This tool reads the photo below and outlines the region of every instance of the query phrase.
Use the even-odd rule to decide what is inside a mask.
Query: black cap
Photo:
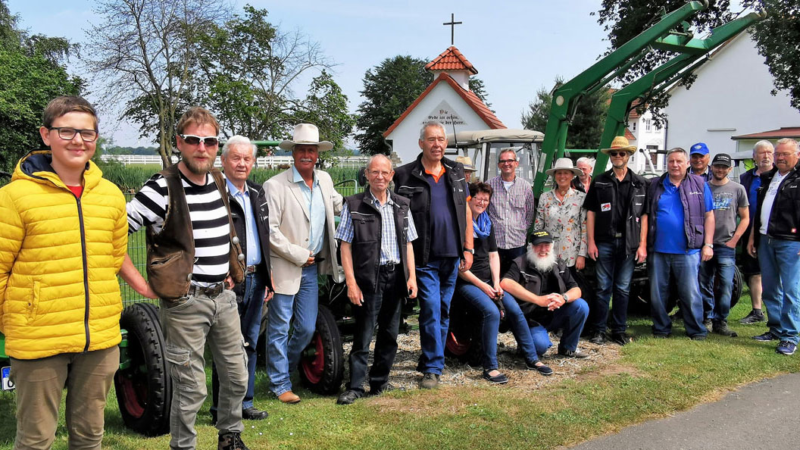
[[[544,230],[534,230],[530,235],[530,242],[532,245],[536,245],[544,243],[552,243],[553,239],[551,235],[548,231]]]
[[[722,153],[718,153],[713,159],[711,165],[718,165],[728,167],[732,167],[732,162],[731,158],[728,154]]]

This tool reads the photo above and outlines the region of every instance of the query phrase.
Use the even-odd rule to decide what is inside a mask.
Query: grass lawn
[[[741,336],[734,339],[711,335],[705,342],[694,342],[683,336],[683,326],[675,326],[673,339],[657,340],[650,338],[650,321],[643,318],[631,319],[632,331],[638,340],[622,349],[622,357],[613,365],[599,365],[582,373],[575,379],[550,384],[538,390],[523,390],[507,387],[447,387],[434,392],[393,392],[378,398],[361,400],[349,407],[336,406],[334,397],[318,397],[302,389],[297,390],[304,400],[298,405],[287,406],[267,397],[267,376],[260,371],[256,389],[256,406],[270,412],[269,420],[262,422],[245,422],[244,441],[253,449],[291,448],[306,449],[395,449],[418,448],[488,449],[513,448],[549,449],[578,443],[643,421],[665,416],[703,402],[713,401],[730,390],[747,383],[800,369],[800,356],[786,357],[775,353],[775,343],[759,343],[749,338],[766,330],[764,326],[740,326],[737,321],[750,311],[749,297],[744,296],[730,316],[732,326]],[[113,391],[106,412],[105,448],[118,449],[162,449],[168,447],[168,436],[147,439],[127,431],[121,421]],[[0,399],[0,449],[12,448],[14,430],[13,396],[5,394]],[[215,448],[217,432],[210,424],[207,402],[198,417],[199,449]],[[54,449],[65,449],[67,436],[62,420]]]

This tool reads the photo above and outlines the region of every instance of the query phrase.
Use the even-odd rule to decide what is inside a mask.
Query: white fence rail
[[[111,155],[105,154],[100,156],[102,161],[107,162],[111,160],[115,160],[125,165],[150,165],[154,164],[158,165],[162,164],[161,157],[157,155]],[[289,168],[293,162],[292,156],[268,156],[266,157],[258,157],[256,161],[256,167],[261,168]],[[336,166],[348,168],[359,168],[365,165],[369,157],[366,156],[335,157]],[[216,157],[215,167],[221,167],[221,162],[220,157]],[[172,162],[177,163],[179,157],[172,155]]]

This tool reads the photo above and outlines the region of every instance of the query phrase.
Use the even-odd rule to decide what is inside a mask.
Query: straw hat
[[[472,172],[476,172],[476,170],[473,165],[472,162],[471,158],[468,156],[457,156],[455,160],[457,163],[461,163],[463,165],[465,173],[467,171]]]
[[[326,141],[319,141],[319,131],[316,125],[303,123],[295,126],[293,134],[293,140],[285,140],[280,143],[279,147],[285,150],[293,150],[294,146],[299,145],[314,145],[318,147],[318,151],[327,151],[333,149],[333,143]]]
[[[555,172],[561,170],[567,170],[572,172],[576,176],[580,176],[582,173],[580,169],[575,168],[571,159],[567,158],[559,158],[551,169],[547,170],[546,173],[549,176],[554,176]]]
[[[611,146],[600,150],[603,153],[608,154],[609,151],[624,150],[632,154],[636,152],[636,146],[630,145],[628,140],[623,136],[618,136],[613,139]]]

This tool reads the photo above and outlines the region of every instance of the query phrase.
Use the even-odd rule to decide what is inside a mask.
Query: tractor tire
[[[165,345],[157,308],[151,303],[136,303],[126,308],[121,315],[120,324],[121,328],[127,331],[127,353],[130,363],[127,368],[118,370],[114,378],[115,389],[121,415],[126,427],[145,436],[157,436],[169,433],[169,419],[172,396],[172,385],[164,355]]]
[[[322,395],[332,395],[338,393],[344,376],[344,360],[342,339],[334,315],[326,306],[319,305],[315,332],[309,345],[304,349],[300,359],[299,368],[300,377],[304,385],[313,392]]]
[[[732,309],[738,302],[741,296],[743,289],[744,281],[743,276],[738,266],[735,266],[733,278],[732,283],[733,284],[731,292],[730,308]],[[718,289],[715,289],[715,294],[718,298],[719,295],[718,286],[714,286]]]

